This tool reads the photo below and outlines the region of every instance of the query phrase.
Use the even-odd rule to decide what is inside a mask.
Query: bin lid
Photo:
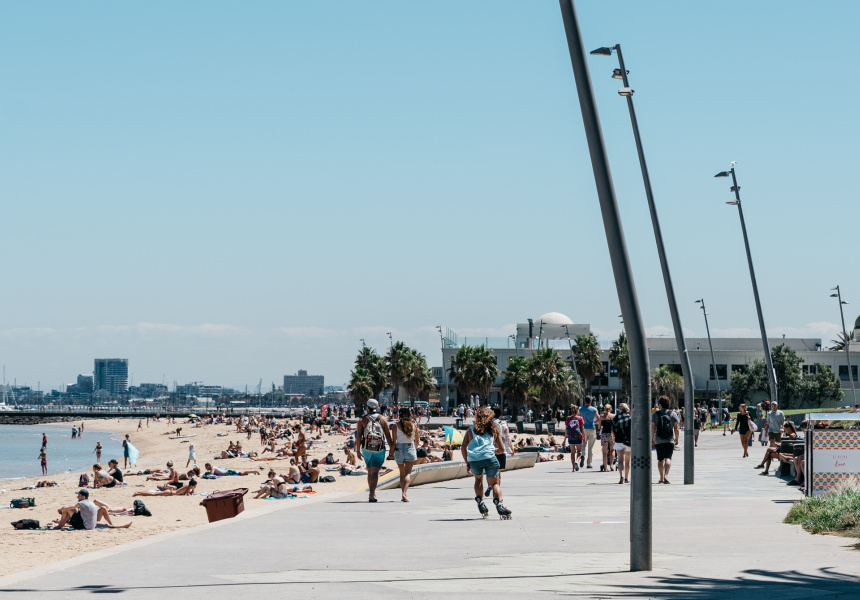
[[[208,502],[232,498],[242,498],[250,490],[247,488],[237,488],[237,489],[222,491],[218,491],[214,492],[200,502],[200,506]]]

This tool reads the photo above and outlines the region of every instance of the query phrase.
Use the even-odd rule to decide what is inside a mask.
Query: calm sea
[[[0,425],[0,480],[18,478],[41,479],[41,469],[38,457],[41,446],[42,433],[47,434],[48,442],[47,447],[48,473],[53,474],[69,472],[88,472],[96,461],[96,457],[93,451],[97,441],[101,441],[103,447],[102,460],[105,464],[112,456],[121,460],[122,456],[121,435],[102,431],[85,431],[81,439],[71,440],[72,423],[53,425]]]

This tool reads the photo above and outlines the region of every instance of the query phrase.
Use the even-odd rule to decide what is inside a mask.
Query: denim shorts
[[[386,454],[385,450],[377,452],[373,452],[363,449],[362,450],[362,455],[368,469],[373,468],[381,468],[384,462]]]
[[[468,462],[472,473],[476,477],[481,477],[485,474],[489,480],[498,477],[499,471],[499,463],[497,457],[492,457],[494,458]]]
[[[414,445],[410,443],[408,444],[395,444],[395,462],[399,465],[403,464],[406,462],[413,462],[417,460],[417,453]]]

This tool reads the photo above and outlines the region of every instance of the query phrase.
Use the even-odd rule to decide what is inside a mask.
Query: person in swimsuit
[[[102,447],[100,441],[98,441],[93,452],[95,453],[97,458],[97,462],[100,463],[101,459]]]
[[[42,473],[42,475],[47,475],[47,459],[46,450],[44,446],[41,449],[39,457]]]
[[[302,430],[302,426],[298,424],[293,428],[297,435],[297,438],[295,444],[295,458],[298,459],[307,452],[307,448],[306,437]]]
[[[188,484],[179,488],[168,486],[167,489],[158,491],[139,491],[134,493],[133,496],[172,496],[193,495],[195,492],[197,481],[193,478]]]

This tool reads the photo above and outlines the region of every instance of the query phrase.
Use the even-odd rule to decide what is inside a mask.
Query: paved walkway
[[[597,468],[571,474],[569,461],[549,463],[503,475],[505,502],[514,512],[514,521],[479,520],[470,481],[463,480],[410,490],[411,503],[400,503],[398,490],[381,492],[378,504],[368,504],[364,493],[332,495],[280,503],[231,520],[146,540],[0,580],[0,594],[5,598],[83,598],[94,593],[113,593],[128,599],[154,599],[170,593],[184,599],[235,597],[364,598],[440,598],[440,592],[470,598],[551,598],[560,594],[586,598],[781,598],[851,598],[860,596],[860,553],[846,549],[849,540],[832,536],[813,536],[780,521],[799,492],[773,477],[762,477],[753,468],[763,452],[758,446],[749,459],[742,459],[738,437],[705,432],[697,456],[697,485],[682,486],[682,452],[677,452],[671,485],[654,485],[654,572],[628,572],[629,486],[618,485],[615,473],[600,473]]]

